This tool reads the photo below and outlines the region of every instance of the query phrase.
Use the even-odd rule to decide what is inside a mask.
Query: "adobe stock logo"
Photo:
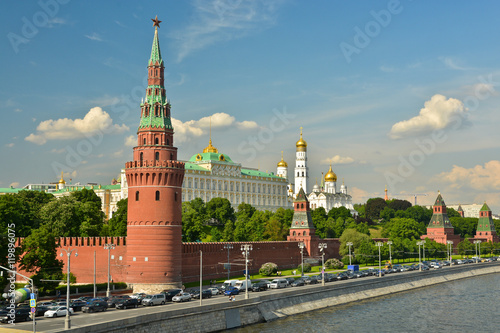
[[[401,14],[403,8],[399,0],[390,0],[387,4],[387,9],[383,9],[377,12],[373,10],[369,12],[373,19],[369,21],[364,25],[363,31],[360,27],[356,26],[354,28],[355,35],[354,35],[352,44],[345,42],[340,43],[339,47],[342,52],[347,63],[351,63],[353,54],[360,54],[362,49],[365,49],[371,43],[372,39],[376,37],[381,33],[382,29],[387,27],[391,23],[393,15]]]

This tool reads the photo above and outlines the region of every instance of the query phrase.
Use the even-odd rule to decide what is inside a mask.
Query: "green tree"
[[[384,199],[380,198],[372,198],[367,201],[365,213],[366,213],[366,217],[371,218],[371,219],[376,221],[380,218],[380,214],[387,205],[386,201]]]
[[[478,222],[478,218],[469,218],[455,217],[451,217],[450,220],[451,224],[453,225],[455,234],[459,234],[462,238],[469,238],[474,237],[477,227]]]
[[[329,231],[334,226],[329,226],[327,223],[327,219],[328,217],[324,208],[322,206],[311,211],[311,217],[314,225],[316,229],[316,234],[321,238],[327,238],[328,236]]]
[[[340,217],[344,219],[344,220],[348,218],[352,217],[350,210],[345,207],[341,206],[342,207],[335,208],[335,207],[330,209],[330,210],[328,213],[328,217],[333,219],[336,220]]]
[[[201,198],[196,198],[191,201],[182,203],[182,224],[183,234],[182,239],[186,242],[190,242],[201,241],[208,236],[210,228],[205,226],[205,222],[207,220],[206,206]]]
[[[460,214],[454,209],[450,207],[447,207],[447,214],[449,218],[456,217],[460,217]]]
[[[406,239],[420,239],[420,236],[424,234],[426,229],[423,225],[410,218],[394,218],[387,222],[384,226],[382,233],[382,237],[387,237],[393,239],[399,238]]]
[[[226,223],[230,221],[234,224],[235,219],[236,219],[234,210],[231,205],[230,201],[224,198],[217,198],[219,197],[211,199],[207,204],[206,202],[206,207],[207,217],[216,221],[221,225],[225,225]]]
[[[127,219],[128,203],[128,199],[126,198],[117,202],[117,210],[113,213],[112,217],[108,220],[108,224],[109,236],[113,236],[117,237],[122,236],[127,236]]]
[[[469,255],[475,252],[475,247],[472,243],[469,238],[467,238],[457,244],[458,253],[461,255]]]
[[[97,205],[101,208],[102,202],[99,196],[95,193],[93,189],[87,190],[89,189],[83,188],[82,190],[71,192],[70,196],[76,199],[76,201],[83,203],[91,202]]]
[[[365,204],[354,204],[353,206],[354,208],[357,212],[359,217],[366,217],[365,212],[365,208],[366,208]]]
[[[388,207],[395,211],[403,210],[403,211],[413,206],[412,205],[409,201],[406,200],[394,199],[387,202],[388,203]]]
[[[57,282],[42,282],[41,279],[56,280],[62,278],[62,272],[63,262],[57,259],[57,252],[58,244],[56,241],[57,237],[47,226],[43,226],[38,229],[33,230],[30,236],[24,239],[21,246],[23,255],[20,262],[21,269],[31,273],[36,273],[31,278],[42,293],[47,292],[54,289],[58,284]]]
[[[381,211],[380,215],[380,219],[381,217],[385,222],[389,221],[393,218],[395,217],[395,210],[389,207],[386,207]]]
[[[236,241],[249,241],[248,227],[250,223],[250,220],[256,211],[254,207],[246,203],[242,203],[238,206],[238,210],[236,214],[235,229],[235,234],[234,236]]]

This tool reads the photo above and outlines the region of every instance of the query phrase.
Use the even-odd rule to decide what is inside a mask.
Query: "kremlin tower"
[[[496,232],[494,222],[492,218],[492,212],[488,206],[485,202],[480,211],[480,218],[479,216],[476,232],[475,239],[479,239],[486,242],[490,241],[494,243],[499,242],[500,240]]]
[[[133,148],[133,161],[126,163],[126,178],[128,185],[127,258],[128,269],[126,282],[133,285],[134,292],[156,293],[169,288],[181,286],[182,232],[181,208],[182,198],[182,185],[185,171],[183,162],[177,161],[177,149],[174,145],[173,136],[174,132],[171,124],[170,111],[171,106],[166,97],[164,85],[164,63],[161,56],[158,35],[159,21],[157,17],[153,19],[155,31],[151,54],[148,64],[148,83],[145,99],[141,104],[140,124],[137,133],[138,137],[137,146]]]
[[[460,235],[455,235],[454,228],[451,223],[447,214],[447,210],[446,205],[441,195],[438,190],[438,195],[434,204],[433,209],[433,214],[427,228],[427,235],[422,235],[420,239],[424,239],[428,238],[442,244],[447,244],[447,241],[453,241],[453,246],[457,246],[460,241]]]
[[[287,236],[287,241],[292,241],[303,242],[309,255],[312,256],[318,255],[318,248],[319,238],[315,233],[315,227],[312,220],[310,206],[309,202],[303,188],[300,188],[298,194],[293,202],[294,209],[294,213],[289,236]]]
[[[295,174],[295,179],[294,190],[295,197],[297,196],[301,187],[307,194],[307,181],[308,177],[307,158],[307,145],[306,141],[302,137],[302,127],[300,127],[300,137],[296,144],[296,164],[294,172]]]

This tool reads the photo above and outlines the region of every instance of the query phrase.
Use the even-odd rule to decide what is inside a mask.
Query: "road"
[[[178,303],[168,303],[162,306],[144,307],[122,310],[118,310],[111,308],[104,312],[94,313],[87,313],[77,312],[71,316],[71,324],[72,328],[93,324],[126,319],[135,317],[140,315],[156,313],[180,309],[193,308],[199,307],[200,300],[191,300],[190,302]],[[64,329],[65,317],[50,318],[36,317],[36,326],[37,332],[43,332],[47,333],[54,332],[59,332]],[[32,332],[32,321],[23,323],[16,323],[15,326],[4,324],[0,324],[0,333],[9,332]],[[346,280],[327,283],[328,286],[333,285],[340,285],[364,283],[369,283],[369,280],[379,279],[379,277],[370,276],[360,279]],[[203,299],[202,305],[209,305],[228,302],[228,297],[222,295],[218,295],[208,299]],[[291,291],[291,287],[282,289],[276,289],[255,293],[249,291],[249,298],[257,294],[263,294],[268,295]],[[394,273],[381,278],[388,278],[410,274],[424,274],[429,272],[410,271],[408,272]],[[322,288],[321,283],[314,285],[308,285],[301,287],[296,287],[297,292],[303,292],[317,288]],[[445,267],[438,270],[443,272],[466,266],[460,264],[459,266]],[[491,265],[497,263],[481,263],[477,264],[467,264],[471,269],[480,265]],[[236,297],[236,300],[244,299],[245,295],[242,293]]]

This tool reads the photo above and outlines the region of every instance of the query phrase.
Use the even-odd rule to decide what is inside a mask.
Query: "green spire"
[[[159,43],[158,34],[158,30],[159,29],[155,28],[155,33],[152,47],[151,56],[149,61],[149,65],[155,65],[157,62],[160,67],[163,63],[163,61],[161,55]]]
[[[486,203],[486,201],[480,210],[481,211],[490,211],[490,209],[488,205]]]

